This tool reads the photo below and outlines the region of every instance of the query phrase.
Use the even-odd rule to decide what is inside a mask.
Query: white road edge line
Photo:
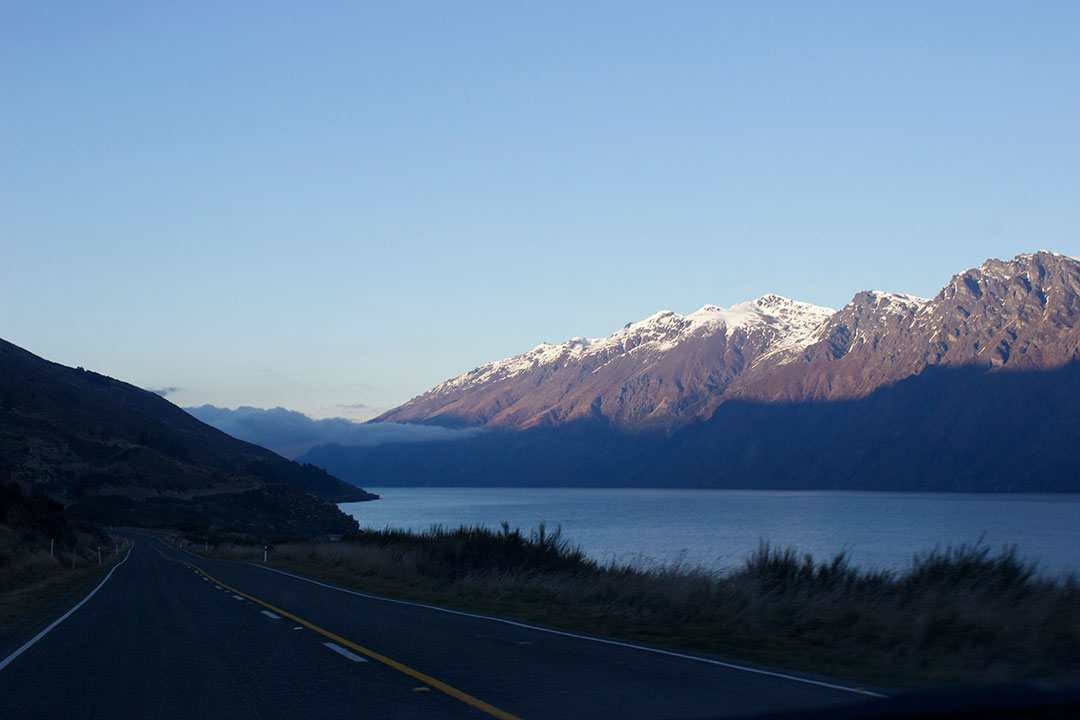
[[[274,613],[268,610],[262,610],[261,613],[272,619],[281,619],[281,616]]]
[[[262,564],[231,560],[225,561],[242,564],[291,577],[309,583],[348,594],[389,603],[418,607],[445,613],[506,624],[540,632],[663,655],[781,679],[867,696],[881,698],[888,697],[883,694],[863,689],[806,678],[779,672],[760,669],[728,662],[620,641],[596,637],[552,629],[497,617],[456,610],[418,602],[385,597],[341,587],[266,566]],[[201,559],[207,559],[185,550],[179,550]]]
[[[368,660],[332,642],[324,642],[323,645],[333,651],[341,655],[354,662],[368,662]]]
[[[103,580],[87,595],[77,604],[43,630],[17,650],[0,662],[0,672],[20,655],[31,647],[53,629],[81,607],[103,587],[117,569],[127,561],[134,546],[134,540],[123,560],[112,568]]]

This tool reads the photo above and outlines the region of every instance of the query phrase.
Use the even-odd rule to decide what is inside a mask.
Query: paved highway
[[[866,698],[848,689],[718,664],[713,660],[670,654],[353,593],[249,564],[204,559],[170,547],[155,538],[136,534],[130,555],[80,608],[21,652],[0,661],[0,717],[5,718],[320,718],[685,718],[716,717],[852,703]]]

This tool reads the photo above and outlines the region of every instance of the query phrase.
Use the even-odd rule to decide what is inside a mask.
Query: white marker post
[[[264,560],[263,558],[264,565],[267,561],[268,551],[268,546],[264,545]]]
[[[101,547],[97,546],[99,565],[100,567],[102,563],[101,552]]]
[[[50,538],[50,557],[54,557],[54,542],[55,542],[54,538]]]

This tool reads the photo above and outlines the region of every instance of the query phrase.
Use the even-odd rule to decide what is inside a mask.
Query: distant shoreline
[[[826,558],[844,550],[855,567],[900,570],[909,567],[914,553],[931,551],[935,544],[985,543],[996,550],[1016,544],[1020,558],[1039,563],[1040,571],[1056,576],[1080,570],[1080,546],[1071,540],[1080,524],[1080,494],[907,493],[874,491],[814,491],[563,488],[373,487],[384,499],[377,504],[339,506],[363,527],[398,527],[421,532],[436,524],[451,527],[480,524],[497,529],[504,520],[518,527],[533,527],[542,521],[562,531],[597,561],[635,562],[648,566],[673,563],[722,570],[738,567],[762,539]]]

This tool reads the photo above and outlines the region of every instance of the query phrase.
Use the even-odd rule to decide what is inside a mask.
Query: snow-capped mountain
[[[746,336],[760,331],[768,348],[767,355],[795,352],[806,346],[814,334],[836,311],[768,294],[760,299],[723,308],[708,304],[695,312],[683,316],[666,309],[636,323],[630,323],[607,338],[573,338],[559,345],[544,343],[521,355],[487,364],[444,382],[429,392],[435,395],[446,395],[456,391],[506,379],[547,366],[562,365],[591,358],[599,360],[599,365],[587,363],[594,374],[614,358],[626,353],[645,353],[662,354],[675,349],[690,337],[704,338],[721,334],[727,339],[738,333]]]
[[[625,428],[675,428],[710,416],[729,399],[794,402],[859,398],[935,365],[1022,369],[1054,369],[1080,356],[1080,261],[1043,250],[1005,261],[991,260],[957,275],[932,300],[883,291],[860,292],[839,312],[773,295],[725,308],[709,305],[685,316],[666,310],[599,339],[574,338],[558,345],[544,343],[520,355],[482,366],[447,381],[376,419],[386,421],[491,426],[520,429],[557,425],[589,417]]]
[[[932,300],[879,292],[862,292],[826,322],[797,364],[767,368],[761,373],[746,376],[724,399],[734,397],[770,401],[838,400],[864,397],[876,389],[918,374],[930,366],[971,367],[1019,370],[1052,369],[1080,358],[1080,260],[1045,251],[1019,255],[1011,261],[990,260],[954,276]]]
[[[1042,251],[1005,261],[991,260],[954,276],[933,299],[880,291],[860,292],[838,312],[770,295],[726,309],[709,305],[686,316],[664,311],[599,339],[576,338],[559,345],[543,344],[517,357],[490,363],[441,384],[379,419],[492,427],[460,441],[384,445],[368,448],[323,445],[301,458],[355,482],[378,486],[411,485],[724,488],[1000,492],[1080,492],[1080,260]]]
[[[487,364],[447,381],[378,419],[406,422],[431,421],[452,424],[485,425],[521,428],[557,424],[585,417],[603,418],[623,426],[671,426],[695,416],[707,398],[723,391],[738,375],[758,361],[785,362],[796,358],[836,311],[771,295],[727,308],[707,305],[687,316],[664,310],[636,323],[631,323],[606,338],[575,338],[559,345],[544,343],[521,355]]]

